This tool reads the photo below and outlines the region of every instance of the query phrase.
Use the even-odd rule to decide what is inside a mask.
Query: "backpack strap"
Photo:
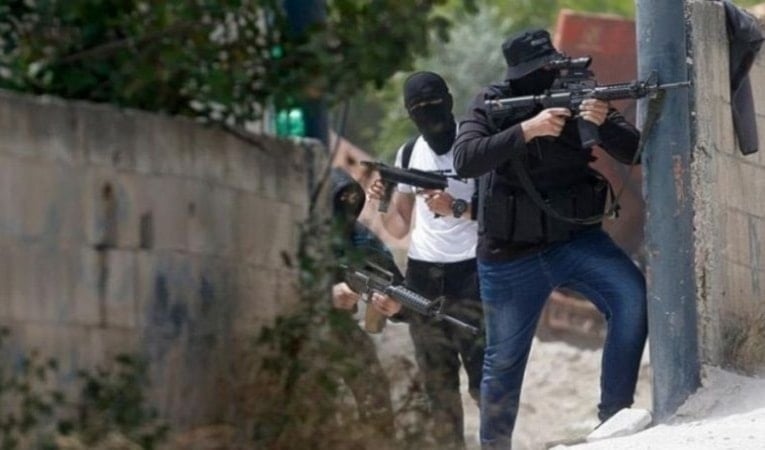
[[[420,135],[416,135],[408,140],[405,144],[403,148],[402,155],[402,168],[407,169],[409,168],[410,161],[414,146],[416,142]]]

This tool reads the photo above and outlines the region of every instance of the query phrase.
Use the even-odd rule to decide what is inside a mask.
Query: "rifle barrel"
[[[666,83],[658,86],[659,89],[669,89],[679,87],[690,86],[690,81],[684,81],[680,82]]]
[[[442,314],[436,317],[446,321],[458,326],[470,332],[475,335],[479,334],[479,329],[472,325],[466,323],[454,317],[444,314]]]

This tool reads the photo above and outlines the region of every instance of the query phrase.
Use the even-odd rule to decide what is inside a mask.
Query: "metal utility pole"
[[[651,361],[653,373],[653,404],[655,417],[659,422],[669,418],[700,384],[693,240],[693,203],[690,166],[691,160],[690,95],[689,88],[667,90],[660,117],[647,137],[643,162],[647,218],[646,225],[649,336]],[[684,14],[685,0],[636,0],[636,18],[638,45],[638,70],[640,79],[646,79],[652,71],[657,71],[660,84],[688,80],[689,68],[687,61],[687,28]],[[641,117],[645,117],[648,101],[641,100]]]
[[[289,22],[290,32],[294,35],[299,35],[305,32],[311,25],[322,22],[326,20],[326,4],[324,0],[283,0],[283,5]],[[313,137],[318,139],[328,146],[328,114],[326,105],[323,99],[307,101],[300,105],[304,115],[305,129],[305,135],[308,137]]]

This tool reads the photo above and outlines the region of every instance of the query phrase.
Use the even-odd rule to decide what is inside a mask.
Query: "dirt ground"
[[[514,450],[531,450],[544,449],[547,442],[587,435],[598,423],[596,406],[599,398],[599,381],[601,350],[583,348],[561,341],[543,341],[535,338],[526,372],[519,416],[514,434]],[[406,324],[389,323],[383,333],[375,336],[379,357],[391,380],[394,408],[400,406],[402,399],[416,374],[412,345]],[[478,437],[479,415],[477,407],[466,391],[466,377],[463,372],[462,379],[466,445],[468,450],[476,450],[480,448]],[[643,360],[636,395],[635,407],[650,409],[651,401],[650,369],[646,350]]]

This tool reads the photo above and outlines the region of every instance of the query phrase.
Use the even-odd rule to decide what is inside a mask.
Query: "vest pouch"
[[[573,187],[574,191],[575,205],[573,217],[580,218],[586,218],[603,214],[610,187],[608,182],[604,177],[592,175],[588,183],[579,184]]]
[[[485,235],[492,239],[502,240],[506,241],[512,239],[513,229],[514,205],[514,200],[513,196],[499,195],[491,195],[482,199],[481,211],[483,215],[480,227]]]
[[[512,240],[517,243],[525,243],[534,244],[543,242],[545,237],[542,218],[544,213],[525,192],[519,192],[515,195],[510,197],[514,199],[514,227]]]
[[[546,200],[549,206],[555,211],[564,217],[575,217],[578,200],[576,189],[573,187],[551,191],[546,195]],[[544,226],[546,242],[555,242],[569,239],[574,232],[582,226],[559,220],[544,213]]]

